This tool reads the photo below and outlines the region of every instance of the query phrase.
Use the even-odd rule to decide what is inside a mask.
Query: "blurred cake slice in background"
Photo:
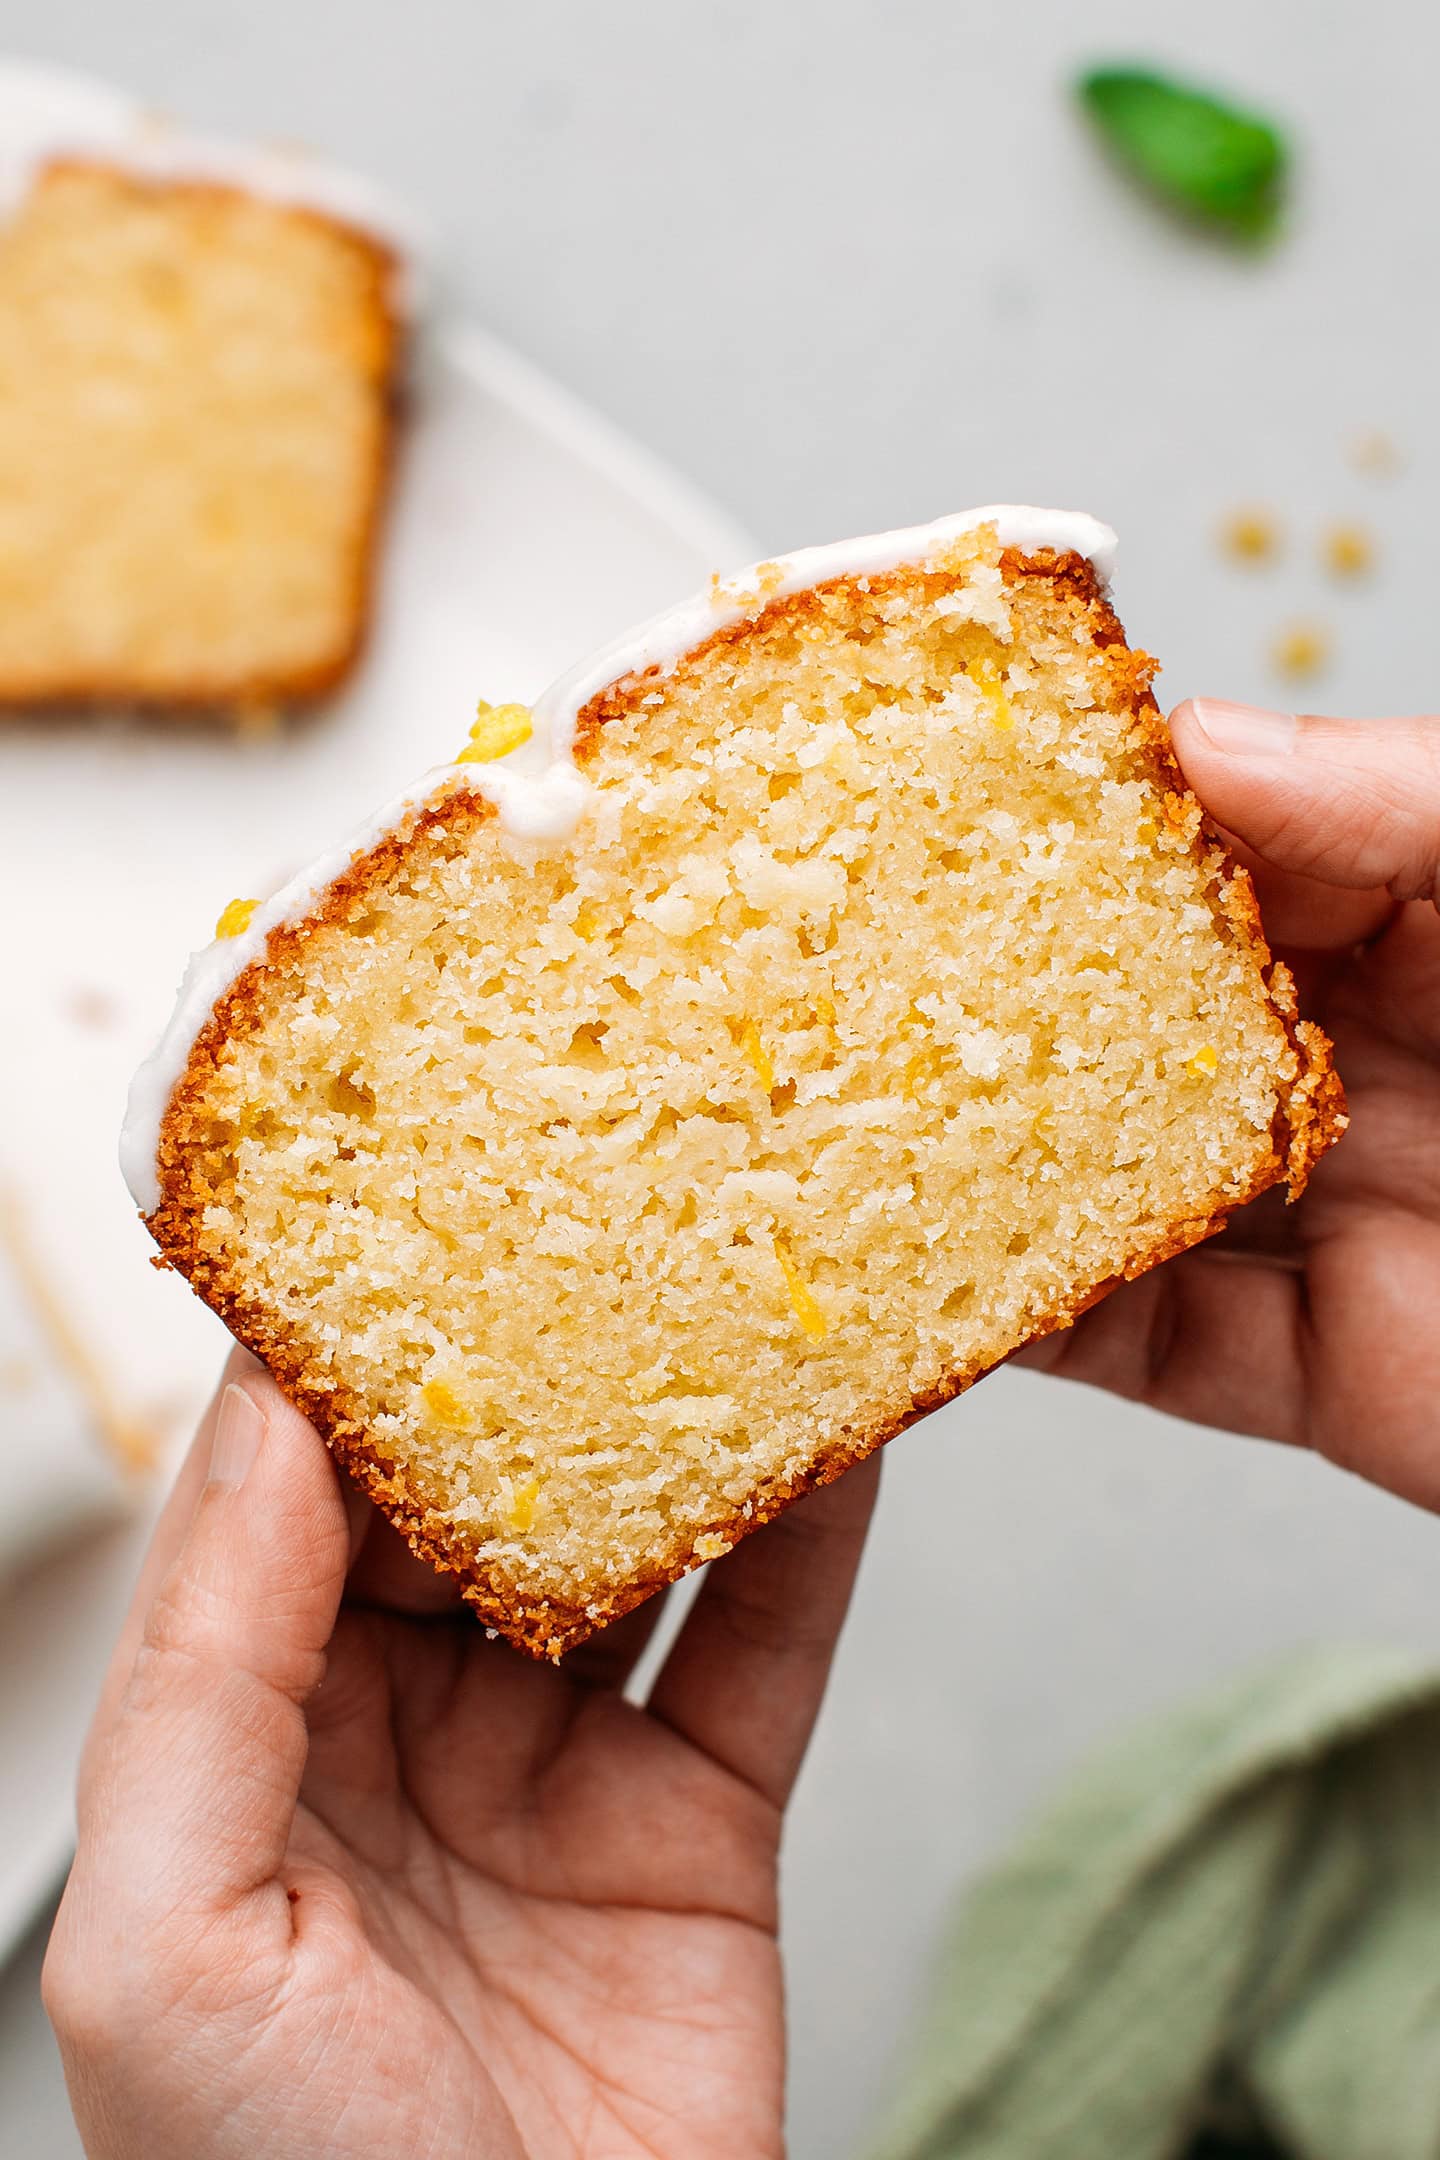
[[[133,106],[98,89],[90,109],[45,104],[52,78],[38,74],[30,133],[0,130],[13,148],[0,239],[0,706],[128,704],[249,711],[309,699],[341,682],[363,643],[389,461],[407,294],[405,257],[363,191],[309,158],[205,144],[142,118]],[[23,104],[23,70],[0,116]]]

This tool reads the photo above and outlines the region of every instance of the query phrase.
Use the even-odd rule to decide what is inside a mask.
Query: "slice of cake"
[[[314,205],[248,191],[239,179],[187,174],[183,155],[149,168],[71,155],[43,164],[0,233],[0,704],[107,703],[242,707],[306,699],[337,684],[360,649],[387,466],[400,338],[397,257],[383,240]]]
[[[864,1456],[1035,1336],[1064,1325],[1111,1286],[1212,1233],[1232,1208],[1282,1179],[1295,1191],[1344,1121],[1326,1038],[1297,1018],[1290,981],[1263,944],[1248,876],[1230,864],[1173,764],[1143,655],[1129,650],[1103,595],[1112,536],[1088,518],[996,509],[760,566],[599,657],[526,712],[484,709],[461,761],[256,913],[237,903],[192,969],[168,1037],[137,1083],[124,1151],[133,1190],[165,1255],[265,1361],[415,1548],[459,1576],[481,1618],[516,1643],[555,1655]]]

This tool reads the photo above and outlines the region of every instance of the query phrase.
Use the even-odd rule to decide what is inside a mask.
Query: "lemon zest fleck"
[[[504,756],[531,738],[534,729],[530,710],[521,704],[509,703],[493,707],[482,700],[477,707],[477,716],[470,729],[468,742],[457,756],[456,763],[489,762]]]
[[[917,1100],[920,1087],[934,1076],[934,1052],[928,1046],[911,1057],[905,1065],[902,1084],[904,1094],[912,1100]]]
[[[802,1276],[781,1236],[775,1235],[772,1240],[776,1259],[784,1278],[791,1305],[806,1334],[815,1340],[821,1339],[828,1333],[828,1325],[822,1310],[811,1289]]]
[[[257,898],[234,898],[224,908],[216,922],[215,935],[217,939],[230,939],[242,935],[249,925],[260,904]]]
[[[992,658],[977,659],[967,670],[970,678],[982,693],[989,707],[992,724],[1001,732],[1012,732],[1015,727],[1015,720],[1001,669]]]
[[[433,1418],[442,1426],[455,1430],[467,1430],[472,1421],[468,1407],[453,1387],[445,1381],[437,1379],[426,1382],[421,1390],[422,1401]]]
[[[768,1091],[775,1087],[775,1074],[773,1064],[762,1043],[757,1025],[751,1018],[743,1023],[739,1040],[739,1046],[755,1071],[763,1087]]]
[[[1196,1077],[1212,1077],[1219,1068],[1219,1054],[1215,1047],[1207,1043],[1201,1046],[1188,1061],[1186,1070]]]
[[[534,1475],[514,1493],[508,1513],[509,1526],[518,1533],[525,1534],[532,1528],[535,1518],[536,1506],[541,1490],[541,1480],[538,1475]]]

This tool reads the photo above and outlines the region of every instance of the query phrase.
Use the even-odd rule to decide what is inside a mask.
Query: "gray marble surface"
[[[0,0],[0,46],[106,72],[202,123],[311,139],[389,180],[431,220],[450,297],[713,491],[773,549],[999,497],[1085,505],[1121,529],[1120,606],[1134,635],[1166,657],[1163,691],[1274,695],[1265,655],[1280,626],[1297,615],[1328,624],[1336,662],[1314,698],[1350,711],[1432,704],[1433,230],[1440,152],[1433,116],[1434,13],[1393,0],[1322,12],[1302,0],[1220,0],[1183,13],[1132,0],[973,6],[964,1],[546,0],[530,9],[442,0],[124,0]],[[888,2075],[947,1898],[1083,1748],[1133,1714],[1280,1645],[1352,1635],[1440,1645],[1440,1526],[1302,1457],[1176,1427],[1031,1377],[1003,1375],[895,1446],[875,1542],[789,1836],[786,1896],[794,2034],[792,2134],[796,2160],[836,2160],[853,2147]],[[1174,231],[1123,188],[1084,140],[1064,96],[1077,63],[1112,54],[1155,56],[1240,88],[1291,120],[1301,149],[1299,202],[1287,243],[1266,261],[1243,261]],[[34,1995],[35,1946],[0,1980],[0,2160],[56,2160],[77,2150]],[[1253,497],[1283,512],[1292,545],[1273,571],[1244,578],[1217,555],[1216,519]],[[1361,514],[1384,549],[1380,576],[1354,593],[1326,586],[1314,560],[1322,520]],[[1385,487],[1346,464],[1346,439],[1372,423],[1391,430],[1408,462]]]

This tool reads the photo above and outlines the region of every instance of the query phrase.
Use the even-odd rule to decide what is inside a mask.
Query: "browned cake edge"
[[[317,1385],[300,1350],[246,1294],[244,1280],[203,1244],[199,1221],[206,1197],[190,1165],[191,1136],[203,1126],[206,1085],[228,1039],[259,1023],[280,964],[293,965],[318,927],[339,922],[416,849],[450,850],[495,814],[479,795],[460,793],[421,810],[351,865],[304,921],[272,931],[264,954],[241,973],[203,1026],[162,1121],[158,1163],[161,1203],[146,1220],[167,1265],[182,1273],[240,1341],[265,1363],[288,1398],[314,1422],[339,1462],[424,1559],[459,1579],[462,1595],[484,1625],[534,1655],[557,1658],[691,1569],[694,1541],[674,1560],[580,1604],[539,1596],[488,1564],[368,1436],[359,1409],[340,1388]],[[1204,1213],[1172,1222],[1132,1254],[1121,1274],[1038,1317],[1026,1341],[1066,1328],[1113,1289],[1219,1232],[1232,1212],[1282,1180],[1297,1198],[1314,1164],[1345,1128],[1344,1096],[1326,1035],[1299,1018],[1289,970],[1271,958],[1249,874],[1236,866],[1228,891],[1228,930],[1252,955],[1299,1063],[1298,1077],[1276,1111],[1269,1157],[1245,1192]],[[1089,563],[1077,555],[1005,551],[1005,573],[1048,577],[1085,608],[1092,635],[1109,652],[1115,697],[1131,713],[1143,738],[1150,775],[1185,815],[1193,803],[1150,688],[1153,662],[1131,649]],[[831,1482],[920,1418],[963,1392],[1003,1359],[958,1367],[925,1396],[878,1408],[871,1428],[823,1447],[808,1472],[753,1499],[750,1514],[707,1523],[694,1533],[738,1543],[807,1492]],[[588,758],[606,721],[636,708],[657,676],[654,668],[607,687],[582,710],[576,728],[577,759]],[[770,603],[761,615],[719,630],[677,664],[682,673],[720,643],[742,638],[784,614],[797,621],[819,613],[812,590]],[[954,579],[911,567],[867,581],[872,596],[934,576],[938,592]],[[1196,852],[1224,844],[1207,821],[1194,843]]]
[[[369,633],[380,538],[393,475],[398,434],[404,408],[403,376],[408,337],[408,323],[388,297],[403,267],[399,254],[376,235],[333,214],[298,202],[278,201],[270,206],[346,241],[365,259],[369,274],[369,303],[384,361],[376,382],[382,428],[351,553],[349,632],[328,657],[305,668],[207,681],[198,677],[171,692],[139,691],[123,676],[82,675],[38,691],[0,681],[0,717],[9,712],[79,712],[103,706],[174,716],[226,714],[271,705],[297,707],[318,701],[340,686],[360,659]],[[48,160],[40,173],[96,172],[137,192],[261,201],[243,188],[212,180],[153,178],[99,158],[68,155]]]

